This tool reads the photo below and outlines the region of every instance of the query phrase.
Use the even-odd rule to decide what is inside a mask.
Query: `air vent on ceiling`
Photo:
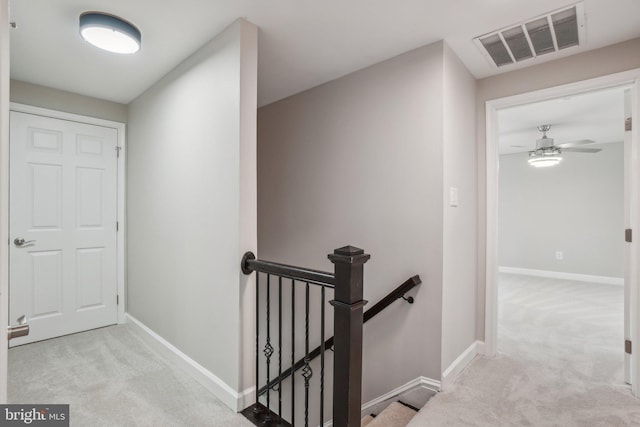
[[[492,64],[499,67],[523,61],[574,46],[578,46],[584,42],[584,19],[583,4],[579,3],[527,21],[515,26],[512,26],[475,38],[474,41]]]

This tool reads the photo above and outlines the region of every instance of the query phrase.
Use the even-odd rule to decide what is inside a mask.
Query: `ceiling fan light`
[[[137,52],[141,47],[141,33],[134,25],[116,16],[99,12],[86,12],[80,15],[79,24],[80,34],[84,40],[97,47],[111,52],[123,54],[131,54]]]
[[[538,168],[543,167],[549,167],[557,165],[561,162],[562,158],[558,156],[536,156],[528,158],[528,163],[533,166]]]

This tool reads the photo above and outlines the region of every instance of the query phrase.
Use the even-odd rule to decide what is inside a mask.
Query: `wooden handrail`
[[[242,270],[244,274],[249,274],[254,271],[263,273],[272,274],[277,276],[316,284],[331,288],[335,288],[335,275],[332,273],[282,264],[263,260],[256,259],[252,252],[246,252],[243,257],[241,263]]]

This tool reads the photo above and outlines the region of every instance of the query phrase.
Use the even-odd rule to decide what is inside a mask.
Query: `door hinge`
[[[632,119],[633,118],[629,117],[625,119],[625,131],[631,131],[632,129]]]
[[[121,157],[120,156],[120,152],[122,148],[123,147],[117,146],[116,145],[115,149],[117,153],[117,158]]]
[[[116,295],[116,305],[119,305],[119,295]]]
[[[626,229],[625,232],[625,242],[632,242],[632,229]]]
[[[632,344],[631,340],[625,340],[625,353],[630,354],[632,354]]]
[[[120,231],[119,230],[119,223],[117,220],[116,225],[116,232]]]

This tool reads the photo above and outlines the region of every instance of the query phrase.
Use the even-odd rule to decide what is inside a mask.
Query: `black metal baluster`
[[[256,365],[255,369],[256,379],[256,395],[255,404],[253,410],[254,415],[256,415],[260,412],[259,407],[259,343],[259,279],[260,273],[256,271],[256,296],[255,294],[256,302]]]
[[[279,292],[278,293],[279,297],[278,306],[278,343],[279,347],[278,352],[278,394],[278,415],[282,418],[282,278],[283,277],[279,276],[278,288]]]
[[[321,365],[320,376],[320,427],[323,427],[324,422],[324,381],[325,359],[325,292],[325,288],[323,285],[321,288],[321,340],[320,361]]]
[[[293,371],[295,364],[295,281],[293,278],[291,281],[291,323],[292,327],[291,332],[291,364],[292,368],[291,383],[291,425],[295,427],[295,376]]]
[[[309,381],[313,374],[312,370],[309,364],[310,359],[309,358],[309,283],[306,283],[305,300],[305,351],[304,366],[302,370],[302,375],[305,381],[305,427],[308,427],[309,403]]]
[[[304,426],[309,426],[309,393],[313,372],[310,364],[312,357],[320,356],[320,424],[324,424],[325,396],[324,391],[325,357],[326,349],[331,349],[335,341],[333,400],[333,424],[340,426],[358,426],[360,421],[362,370],[362,324],[419,282],[417,276],[411,279],[408,288],[400,287],[373,308],[369,317],[364,315],[363,307],[367,303],[363,299],[363,265],[371,257],[361,249],[349,246],[334,250],[328,257],[334,265],[334,273],[330,273],[259,260],[250,252],[245,253],[240,264],[243,274],[256,273],[256,401],[253,408],[242,412],[256,423],[271,425],[275,421],[280,424],[280,417],[270,410],[270,391],[278,391],[278,411],[282,412],[282,384],[285,376],[291,376],[291,425],[295,425],[296,407],[295,371],[301,368],[305,389]],[[282,276],[291,280],[291,367],[282,373]],[[278,301],[278,378],[270,381],[270,362],[275,350],[271,342],[270,314],[271,310],[270,275],[279,276]],[[311,283],[321,285],[321,343],[313,352],[309,351],[310,331],[310,287]],[[260,388],[260,309],[259,272],[267,275],[266,312],[266,332],[263,353],[266,359],[266,385]],[[305,283],[305,332],[303,357],[296,362],[296,317],[295,306],[297,281]],[[325,342],[326,318],[326,293],[325,286],[334,289],[335,299],[329,302],[335,309],[334,329],[336,335]],[[260,395],[267,391],[266,406],[259,401]]]
[[[274,351],[270,341],[270,274],[267,274],[267,281],[266,304],[266,342],[264,350],[264,354],[266,358],[266,384],[269,384],[270,380],[270,363],[271,357]],[[265,423],[270,423],[272,419],[271,420],[270,399],[270,391],[267,387],[266,393],[267,411],[266,415],[264,419]]]

